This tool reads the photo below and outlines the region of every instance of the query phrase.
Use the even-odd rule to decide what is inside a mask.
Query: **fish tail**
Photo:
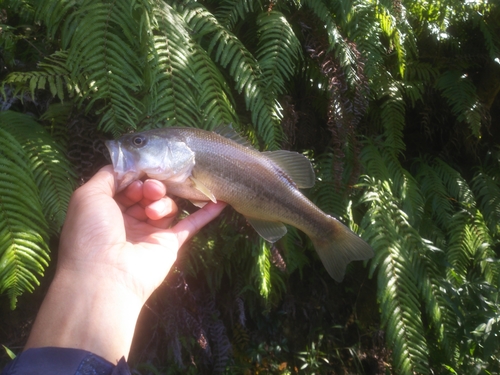
[[[331,229],[329,232],[315,238],[311,238],[314,246],[323,264],[330,276],[338,282],[342,281],[344,277],[347,264],[356,260],[365,260],[370,258],[375,254],[370,245],[363,240],[344,225],[334,218],[330,217]]]

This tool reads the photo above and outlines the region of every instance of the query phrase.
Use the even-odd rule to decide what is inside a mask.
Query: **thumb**
[[[108,196],[113,197],[116,191],[116,184],[115,177],[112,165],[107,165],[102,168],[86,183],[82,187],[82,189],[89,191],[87,192],[104,194]]]

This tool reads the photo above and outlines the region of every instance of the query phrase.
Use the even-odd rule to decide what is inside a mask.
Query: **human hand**
[[[165,278],[176,259],[178,250],[182,244],[202,227],[218,215],[226,205],[210,203],[170,228],[178,210],[174,201],[166,196],[166,187],[158,180],[135,181],[113,199],[115,182],[111,166],[107,166],[97,173],[90,181],[75,192],[71,200],[61,237],[59,254],[58,271],[72,271],[99,278],[111,279],[136,293],[139,299],[144,303]]]
[[[111,361],[115,361],[128,354],[136,321],[143,304],[164,279],[175,261],[179,247],[203,226],[218,215],[225,205],[211,203],[169,228],[178,212],[175,203],[165,195],[165,186],[156,180],[136,181],[114,198],[115,181],[111,166],[102,169],[87,183],[75,191],[71,199],[61,237],[56,274],[31,332],[27,347],[51,346],[70,347],[89,350]]]

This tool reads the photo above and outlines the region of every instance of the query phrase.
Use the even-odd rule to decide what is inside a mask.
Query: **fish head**
[[[117,183],[117,191],[121,191],[134,181],[145,176],[163,181],[183,182],[190,176],[195,163],[194,153],[189,148],[183,141],[173,138],[169,138],[158,134],[153,131],[145,131],[147,132],[128,134],[123,136],[117,140],[112,140],[106,141],[106,145],[110,153]]]

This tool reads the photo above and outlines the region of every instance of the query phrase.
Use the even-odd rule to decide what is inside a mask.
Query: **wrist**
[[[114,282],[110,278],[75,274],[74,272],[58,270],[41,307],[25,348],[44,347],[49,346],[75,348],[90,351],[110,361],[115,364],[122,356],[127,357],[129,352],[138,316],[142,307],[143,302],[138,296],[125,286]]]

